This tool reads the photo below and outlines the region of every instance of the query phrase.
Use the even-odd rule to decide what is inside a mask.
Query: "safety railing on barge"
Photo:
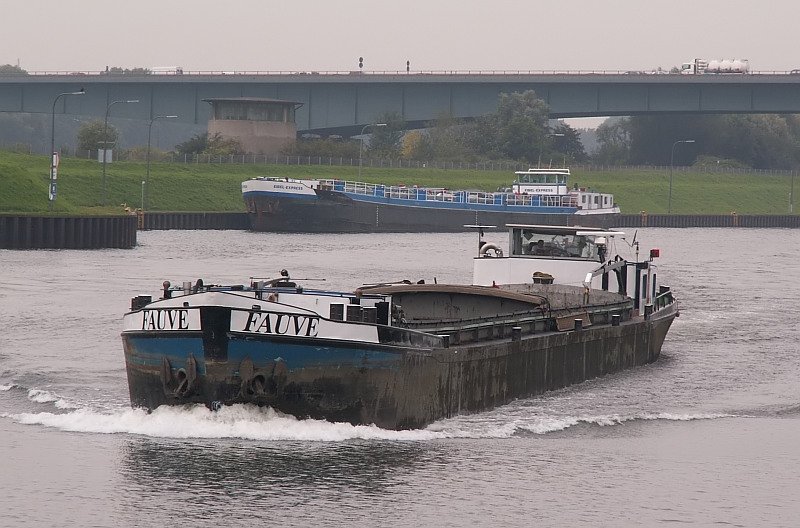
[[[577,202],[574,196],[516,194],[505,192],[453,191],[442,188],[435,188],[396,186],[390,186],[341,180],[320,180],[321,187],[339,192],[371,197],[413,201],[438,202],[461,204],[474,204],[517,207],[577,207]]]

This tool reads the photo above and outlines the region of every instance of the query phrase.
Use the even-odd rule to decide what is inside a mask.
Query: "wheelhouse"
[[[567,182],[569,175],[569,169],[564,168],[560,169],[535,169],[531,168],[526,171],[515,171],[516,178],[512,186],[512,192],[520,194],[539,194],[564,195],[568,194]]]
[[[509,245],[511,256],[553,259],[567,259],[600,262],[605,260],[607,240],[602,229],[580,227],[574,228],[555,226],[541,226],[509,225]]]

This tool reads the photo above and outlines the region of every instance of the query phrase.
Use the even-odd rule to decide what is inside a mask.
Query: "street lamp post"
[[[52,111],[51,136],[51,147],[50,151],[51,159],[50,176],[49,199],[49,209],[52,210],[54,201],[56,197],[56,190],[55,185],[57,176],[56,167],[57,169],[56,161],[55,142],[54,138],[55,130],[55,110],[57,102],[61,97],[73,95],[85,95],[85,91],[82,87],[80,90],[73,92],[65,92],[57,95],[53,102]]]
[[[158,119],[166,119],[177,118],[177,115],[157,115],[150,119],[148,130],[148,139],[146,155],[146,177],[142,184],[142,202],[141,207],[143,212],[145,209],[146,190],[150,177],[151,146],[151,136],[153,123]]]
[[[673,180],[673,176],[674,154],[675,148],[678,144],[685,143],[695,143],[695,139],[687,139],[683,140],[679,140],[674,142],[671,149],[670,168],[669,189],[668,210],[668,214],[671,214],[672,190]]]
[[[540,150],[539,155],[538,164],[537,168],[541,168],[541,160],[542,158],[544,145],[547,138],[554,137],[563,137],[566,135],[563,133],[548,133],[542,141],[540,145]]]
[[[368,124],[363,127],[361,131],[360,137],[359,160],[359,169],[358,176],[360,182],[361,176],[362,165],[363,149],[363,137],[367,128],[370,127],[383,127],[387,126],[387,123],[379,123],[375,124]]]
[[[140,100],[118,100],[110,103],[107,106],[104,123],[103,142],[102,171],[102,179],[103,205],[106,205],[107,201],[106,169],[107,157],[107,148],[108,144],[107,139],[107,129],[109,113],[111,107],[116,104],[121,104],[138,103]]]

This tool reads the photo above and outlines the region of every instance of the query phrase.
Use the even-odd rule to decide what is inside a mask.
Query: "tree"
[[[557,154],[565,161],[565,165],[570,162],[583,162],[588,158],[580,137],[580,132],[574,129],[565,123],[560,122],[553,128],[552,134],[556,136],[552,138],[552,151]]]
[[[704,149],[705,153],[738,160],[754,168],[767,169],[791,169],[797,165],[797,148],[798,136],[793,134],[794,124],[790,125],[790,121],[786,116],[772,115],[740,115],[725,115],[720,133],[708,138],[708,146]]]
[[[408,159],[422,160],[425,159],[433,159],[425,156],[430,153],[429,147],[427,141],[427,136],[422,130],[413,130],[405,134],[402,141],[401,153],[403,158]]]
[[[208,132],[203,133],[199,133],[193,136],[186,141],[176,145],[176,151],[182,155],[192,155],[199,154],[205,151],[208,145]]]
[[[388,112],[378,117],[378,123],[384,123],[388,126],[378,127],[373,126],[367,128],[365,132],[371,134],[369,142],[368,151],[373,157],[388,158],[399,158],[402,150],[401,144],[406,125],[401,116],[398,112]]]
[[[407,132],[403,140],[403,156],[409,159],[423,160],[454,161],[474,157],[474,154],[469,147],[469,133],[470,125],[463,120],[454,118],[447,114],[442,114],[434,121],[427,123],[427,129],[420,131]]]
[[[792,169],[798,164],[798,134],[800,123],[795,116],[749,114],[722,115],[637,116],[629,119],[630,163],[690,165],[701,155],[722,159],[735,160],[750,167],[765,169]],[[674,142],[691,138],[695,143],[683,148],[672,150]]]
[[[119,137],[119,133],[117,129],[109,124],[107,128],[107,134],[104,138],[105,121],[95,120],[90,122],[82,124],[78,131],[78,148],[82,150],[93,151],[102,148],[104,145],[111,149],[116,144]]]
[[[124,74],[133,75],[150,74],[151,70],[147,68],[141,67],[130,68],[115,67],[106,68],[106,73],[117,74]]]
[[[244,150],[240,141],[234,138],[226,138],[218,132],[210,136],[208,133],[203,133],[193,136],[188,140],[175,146],[179,154],[192,156],[198,154],[206,155],[215,157],[244,154]]]
[[[521,93],[501,94],[499,99],[497,111],[495,115],[495,124],[497,132],[499,150],[505,157],[516,160],[523,159],[531,163],[537,162],[540,153],[545,144],[548,137],[548,130],[549,108],[545,102],[537,96],[532,89]]]
[[[630,157],[630,144],[629,119],[625,118],[613,118],[605,121],[598,127],[596,132],[599,149],[594,155],[594,162],[603,165],[623,165],[627,163]]]
[[[495,114],[479,117],[467,125],[465,129],[465,139],[470,150],[478,155],[491,159],[499,159],[505,155],[501,152],[497,130],[497,126]]]
[[[32,144],[42,140],[42,138],[49,138],[50,131],[49,130],[50,123],[39,114],[19,114],[0,112],[0,142],[7,144],[17,142],[22,142]]]
[[[8,64],[0,65],[0,74],[27,74],[28,72],[20,67],[15,65]]]
[[[227,138],[218,132],[208,137],[208,142],[203,154],[215,157],[235,155],[240,155],[245,153],[244,149],[240,141],[235,138]]]

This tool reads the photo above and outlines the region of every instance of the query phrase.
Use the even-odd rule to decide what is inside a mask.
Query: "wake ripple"
[[[373,425],[366,426],[307,419],[303,420],[266,408],[249,405],[231,405],[214,412],[201,405],[180,407],[162,406],[150,413],[140,409],[123,408],[101,411],[83,408],[62,412],[5,413],[0,415],[22,424],[50,427],[65,431],[101,434],[130,434],[164,438],[243,439],[258,441],[291,441],[336,442],[351,440],[424,441],[452,438],[507,438],[519,434],[544,434],[567,429],[580,424],[589,424],[606,427],[639,420],[658,420],[681,421],[721,418],[731,416],[727,414],[699,414],[643,413],[630,415],[570,416],[539,416],[509,421],[482,421],[480,414],[439,421],[424,429],[400,431],[385,430]]]

